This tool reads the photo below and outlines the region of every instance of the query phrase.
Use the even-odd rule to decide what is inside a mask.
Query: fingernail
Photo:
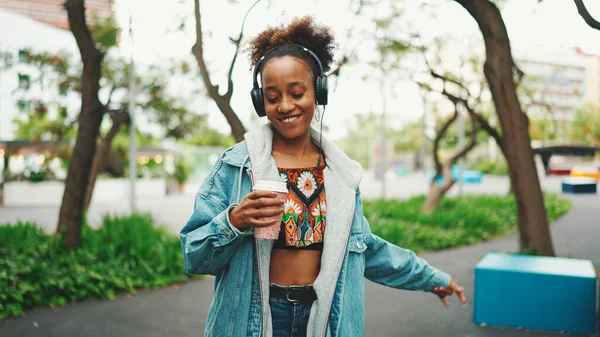
[[[460,292],[464,291],[464,289],[465,288],[461,287],[459,289]]]

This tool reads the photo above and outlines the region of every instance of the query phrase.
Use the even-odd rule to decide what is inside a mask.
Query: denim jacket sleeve
[[[216,275],[222,272],[229,262],[239,245],[246,236],[253,234],[251,229],[241,232],[229,223],[229,210],[237,204],[229,204],[230,199],[231,183],[235,181],[232,177],[234,168],[230,167],[219,158],[212,171],[202,184],[196,195],[193,214],[180,232],[180,236],[183,252],[185,269],[187,274],[205,274]]]
[[[368,221],[364,215],[360,198],[360,194],[357,195],[357,209],[360,213],[362,219],[367,247],[365,251],[365,277],[374,282],[383,285],[399,289],[410,290],[418,290],[432,292],[435,287],[442,286],[447,287],[450,282],[450,276],[447,274],[431,266],[423,259],[417,256],[413,251],[399,247],[387,241],[372,233]]]

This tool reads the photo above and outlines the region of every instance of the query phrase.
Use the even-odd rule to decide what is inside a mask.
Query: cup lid
[[[282,193],[286,193],[288,192],[287,185],[286,183],[280,181],[262,180],[257,180],[254,185],[253,189],[256,190],[265,190],[277,192]]]

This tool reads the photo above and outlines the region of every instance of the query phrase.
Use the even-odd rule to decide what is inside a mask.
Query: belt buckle
[[[303,287],[301,286],[288,286],[285,291],[285,295],[287,300],[290,302],[297,302],[300,300],[296,300],[290,299],[289,289],[298,289]]]

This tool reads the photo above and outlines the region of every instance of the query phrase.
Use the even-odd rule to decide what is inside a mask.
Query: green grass
[[[471,165],[471,169],[480,171],[486,174],[493,175],[508,176],[508,167],[506,161],[503,159],[501,159],[494,161],[486,159],[481,159]]]
[[[155,227],[153,220],[149,215],[136,215],[129,217],[105,217],[101,226],[95,230],[85,225],[82,234],[82,248],[72,252],[67,251],[61,241],[57,242],[33,223],[19,223],[15,225],[0,225],[0,320],[12,316],[22,315],[23,311],[34,307],[57,306],[92,298],[111,299],[120,293],[134,293],[136,289],[159,287],[183,281],[188,278],[184,271],[180,240],[175,236]]]
[[[425,196],[420,196],[404,201],[368,201],[364,203],[364,212],[370,224],[373,233],[399,246],[419,252],[426,251],[436,251],[484,241],[501,236],[516,233],[518,222],[515,202],[513,196],[467,196],[460,198],[443,198],[438,210],[429,215],[421,214],[421,208],[425,201]],[[550,223],[570,210],[570,202],[553,194],[545,194],[544,199]]]

